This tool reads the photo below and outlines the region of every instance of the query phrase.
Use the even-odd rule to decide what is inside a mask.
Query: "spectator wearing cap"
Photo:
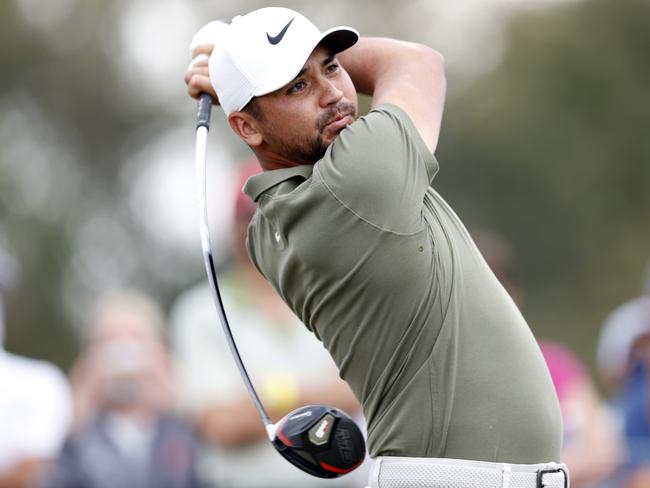
[[[649,407],[648,401],[650,393],[648,375],[650,364],[647,345],[650,334],[650,265],[648,265],[641,295],[617,307],[608,315],[603,324],[598,343],[597,363],[601,376],[617,407],[624,417],[625,429],[628,434],[650,436],[650,421],[644,416],[635,416],[633,412],[639,410],[639,406],[643,404]],[[650,411],[650,407],[644,410]]]
[[[612,395],[612,402],[620,417],[626,446],[627,456],[624,477],[629,486],[640,487],[650,486],[650,291],[650,265],[647,266],[641,295],[615,308],[604,321],[598,344],[598,366],[603,379]]]
[[[608,315],[603,324],[598,342],[597,363],[601,376],[609,393],[615,395],[625,389],[627,382],[631,380],[636,383],[643,374],[641,361],[636,355],[635,344],[637,340],[650,331],[650,264],[648,264],[646,271],[641,295],[617,307]]]

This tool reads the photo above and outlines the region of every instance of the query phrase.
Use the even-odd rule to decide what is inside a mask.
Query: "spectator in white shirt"
[[[56,366],[47,362],[11,354],[4,349],[4,295],[13,283],[17,274],[17,262],[0,248],[0,488],[27,488],[39,485],[48,463],[55,458],[68,431],[71,417],[71,399],[68,385],[64,375]]]

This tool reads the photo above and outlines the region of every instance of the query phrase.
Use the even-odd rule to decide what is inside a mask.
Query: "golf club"
[[[213,98],[207,94],[201,94],[199,101],[196,131],[196,166],[199,195],[200,223],[200,231],[204,261],[213,297],[227,342],[242,378],[266,429],[267,435],[278,452],[292,464],[307,473],[320,478],[335,478],[352,471],[362,463],[365,457],[365,440],[358,426],[346,413],[334,407],[315,405],[301,407],[284,416],[277,424],[273,424],[256,392],[236,346],[219,291],[210,242],[208,223],[206,174],[207,144]]]

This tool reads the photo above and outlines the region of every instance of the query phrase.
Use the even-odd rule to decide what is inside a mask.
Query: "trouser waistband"
[[[371,470],[368,488],[565,488],[569,487],[568,472],[565,465],[560,463],[520,464],[497,463],[457,459],[435,458],[418,458],[385,456],[375,458]]]

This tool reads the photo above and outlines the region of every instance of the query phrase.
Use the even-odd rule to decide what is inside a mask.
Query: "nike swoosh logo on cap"
[[[267,36],[269,43],[273,45],[277,45],[283,38],[289,27],[295,18],[296,17],[292,18],[276,36],[271,36],[267,31]]]

